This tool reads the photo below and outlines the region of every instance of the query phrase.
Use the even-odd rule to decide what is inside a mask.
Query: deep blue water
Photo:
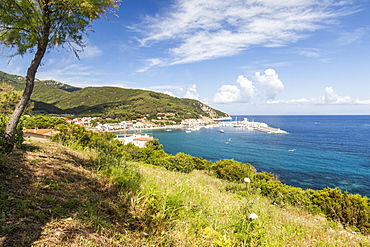
[[[145,131],[159,140],[165,151],[171,154],[182,152],[214,161],[222,159],[233,159],[243,162],[251,163],[259,171],[266,171],[278,175],[280,180],[287,184],[304,188],[318,189],[338,187],[351,193],[357,193],[370,197],[370,116],[236,116],[240,120],[246,117],[250,120],[267,123],[270,127],[279,127],[291,134],[285,135],[274,135],[232,127],[222,127],[226,133],[220,133],[218,128],[203,129],[186,134],[184,130],[174,130],[170,132],[159,130]]]

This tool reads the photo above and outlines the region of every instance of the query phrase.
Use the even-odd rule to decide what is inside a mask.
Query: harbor
[[[132,127],[125,129],[119,129],[109,130],[112,132],[120,132],[141,130],[162,129],[167,131],[171,131],[173,129],[184,129],[188,133],[199,130],[202,128],[215,128],[230,127],[241,128],[246,129],[252,131],[254,130],[263,132],[269,134],[275,134],[277,135],[290,134],[286,131],[282,130],[279,128],[269,127],[266,123],[260,122],[250,121],[246,118],[242,121],[229,121],[225,119],[222,121],[218,121],[211,123],[207,123],[195,121],[184,121],[180,124],[176,125],[158,126],[153,126],[145,127],[141,125],[137,126],[133,125]],[[220,129],[219,132],[224,133],[224,130]]]
[[[249,130],[255,130],[263,132],[269,134],[278,134],[276,135],[288,134],[288,132],[280,129],[281,128],[276,128],[268,126],[266,123],[260,122],[255,122],[253,121],[251,122],[246,118],[245,117],[243,121],[236,121],[220,122],[218,123],[222,126],[231,126],[248,129]]]

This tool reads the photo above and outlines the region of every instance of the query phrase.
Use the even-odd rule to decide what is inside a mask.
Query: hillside
[[[75,151],[49,141],[40,143],[31,140],[23,150],[18,150],[10,156],[0,158],[0,208],[2,217],[0,219],[0,246],[7,246],[181,246],[229,246],[370,246],[370,238],[344,229],[334,222],[329,222],[322,216],[309,214],[299,207],[273,205],[270,200],[257,193],[252,193],[241,196],[229,190],[233,183],[211,177],[206,171],[194,171],[188,174],[168,171],[163,168],[133,162],[127,163],[125,167],[112,167],[107,170],[97,169],[97,158],[93,152]],[[254,212],[259,218],[250,221],[247,216]]]
[[[126,89],[114,87],[89,87],[81,89],[55,81],[41,81],[37,80],[35,84],[34,92],[31,98],[35,106],[33,110],[35,113],[52,114],[67,114],[91,116],[120,117],[134,118],[148,116],[156,117],[158,113],[170,113],[179,118],[197,118],[201,116],[214,118],[227,117],[227,114],[212,108],[196,100],[186,99],[173,97],[166,94],[146,90],[134,89]],[[0,71],[0,83],[6,83],[15,87],[15,90],[23,90],[24,86],[24,77],[14,75],[10,75]]]

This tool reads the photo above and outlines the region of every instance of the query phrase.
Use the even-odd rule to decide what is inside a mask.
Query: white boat
[[[225,132],[222,128],[220,131],[220,133],[224,133]]]
[[[246,125],[244,128],[248,130],[254,130],[254,128],[250,126]]]
[[[193,132],[192,131],[191,129],[188,129],[184,132],[189,133]]]

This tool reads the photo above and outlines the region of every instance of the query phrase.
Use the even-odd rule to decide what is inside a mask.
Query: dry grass
[[[243,246],[243,240],[248,242],[247,246],[370,246],[370,238],[362,235],[350,232],[320,216],[314,216],[299,208],[287,206],[283,208],[271,205],[269,200],[257,194],[248,195],[244,197],[226,191],[227,182],[208,176],[207,172],[195,171],[189,174],[170,172],[160,168],[140,165],[140,172],[144,178],[139,192],[135,194],[122,190],[107,177],[100,174],[91,168],[91,157],[88,153],[74,151],[54,143],[48,142],[39,143],[29,142],[25,150],[18,150],[9,156],[1,157],[0,176],[0,246],[223,246]],[[250,213],[258,214],[259,218],[251,223],[246,217]],[[247,228],[240,228],[241,223],[247,223]]]
[[[227,243],[227,240],[235,244],[235,226],[242,218],[246,218],[249,213],[256,213],[260,217],[253,223],[255,227],[249,229],[251,233],[256,235],[255,239],[250,242],[250,246],[370,246],[370,238],[359,234],[344,230],[340,225],[329,222],[322,216],[308,214],[306,210],[291,206],[280,207],[272,205],[269,200],[259,195],[252,194],[246,197],[242,197],[224,191],[228,183],[211,177],[202,171],[195,171],[189,174],[172,173],[153,167],[143,167],[142,169],[148,188],[156,188],[166,195],[175,194],[184,201],[184,210],[188,211],[167,234],[167,238],[171,238],[180,246],[218,246],[214,243]],[[195,205],[199,211],[195,213],[188,209]],[[205,245],[205,242],[212,242],[216,245]],[[193,235],[195,231],[202,233]],[[242,245],[239,240],[238,245]]]
[[[107,178],[89,169],[91,161],[86,153],[73,151],[54,143],[27,144],[26,150],[18,150],[8,156],[2,158],[0,181],[0,206],[1,213],[0,224],[0,246],[90,246],[90,242],[102,246],[120,246],[114,242],[112,236],[128,232],[129,227],[128,220],[125,216],[126,207],[119,200],[121,193],[113,183],[109,182]]]

